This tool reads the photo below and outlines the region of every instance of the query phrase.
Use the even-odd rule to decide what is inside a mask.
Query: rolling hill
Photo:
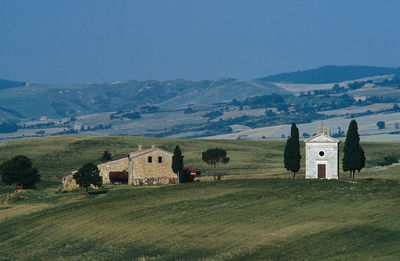
[[[257,79],[260,81],[265,82],[301,83],[308,84],[318,84],[335,83],[352,80],[381,75],[398,74],[400,73],[400,67],[396,68],[379,67],[367,66],[325,66],[315,69],[305,70],[294,72],[284,73],[272,75]]]
[[[13,81],[8,80],[0,79],[0,90],[13,88],[18,87],[25,86],[26,84],[25,82]]]
[[[385,117],[396,116],[400,102],[400,79],[398,75],[400,68],[392,68],[361,66],[325,66],[316,69],[270,76],[255,80],[239,80],[231,78],[225,78],[213,80],[191,81],[183,80],[158,81],[152,80],[103,83],[68,84],[32,84],[0,90],[0,124],[6,122],[0,134],[0,140],[28,137],[72,134],[87,135],[134,135],[156,137],[223,137],[228,134],[235,138],[255,138],[259,139],[284,137],[286,133],[278,133],[255,135],[240,133],[233,135],[236,130],[263,128],[289,124],[293,121],[305,124],[319,122],[324,119],[335,118],[343,122],[331,127],[345,129],[346,119],[371,115],[385,114]],[[373,129],[376,122],[367,122],[368,134],[389,134],[386,140],[398,134],[398,123],[391,120],[390,127],[377,133]],[[18,124],[18,130],[7,128],[10,120]]]
[[[10,89],[0,91],[0,103],[1,107],[17,112],[26,118],[38,118],[42,116],[57,118],[113,111],[134,109],[140,106],[156,105],[161,107],[168,108],[190,104],[210,104],[248,97],[275,93],[280,94],[288,94],[289,92],[271,83],[260,83],[252,81],[242,81],[234,79],[219,79],[217,80],[191,81],[180,80],[168,81],[136,81],[105,83],[99,83],[68,85],[48,85],[38,84]]]
[[[34,84],[27,86],[22,82],[0,80],[0,107],[3,111],[4,117],[15,118],[19,115],[23,118],[38,118],[42,116],[58,118],[114,111],[134,109],[140,106],[154,105],[164,108],[169,108],[191,104],[198,105],[204,105],[232,101],[233,99],[242,100],[250,97],[274,94],[291,94],[290,89],[280,87],[275,83],[292,83],[315,84],[333,83],[375,76],[396,74],[400,73],[400,68],[393,68],[362,66],[325,66],[316,69],[273,75],[254,80],[244,81],[231,78],[226,78],[213,80],[189,81],[180,79],[167,81],[157,81],[153,80],[143,81],[137,81],[133,80],[124,82],[73,84]],[[12,117],[4,111],[13,112]],[[307,89],[305,85],[301,88]]]

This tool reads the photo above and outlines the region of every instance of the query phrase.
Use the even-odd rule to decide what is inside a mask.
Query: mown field
[[[112,154],[114,158],[125,157],[129,152],[137,150],[138,144],[143,145],[143,148],[150,148],[152,144],[172,152],[177,144],[179,145],[184,155],[184,162],[187,166],[200,168],[206,174],[210,174],[211,168],[201,160],[201,153],[209,148],[219,147],[225,149],[231,159],[230,163],[220,168],[221,173],[229,174],[266,173],[283,172],[282,159],[284,143],[277,141],[262,142],[252,141],[238,141],[175,139],[163,139],[132,137],[87,137],[65,136],[64,137],[34,138],[20,140],[0,143],[0,163],[10,159],[13,155],[23,154],[31,158],[38,169],[42,177],[46,180],[55,180],[59,181],[63,176],[68,175],[71,170],[78,168],[87,162],[99,163],[99,160],[104,150],[109,150]]]
[[[399,157],[397,143],[363,143],[367,158],[367,167],[356,175],[356,180],[352,183],[345,174],[338,181],[316,180],[304,180],[301,172],[297,180],[288,180],[289,173],[282,168],[282,153],[285,142],[273,141],[225,141],[154,139],[123,137],[61,137],[57,138],[29,139],[0,144],[0,163],[14,155],[22,153],[32,158],[45,181],[34,191],[14,195],[8,201],[5,196],[12,191],[10,187],[2,186],[0,202],[0,260],[269,260],[400,260],[400,165],[396,164],[386,167],[375,167],[376,163],[384,156],[393,154]],[[185,153],[185,164],[201,168],[206,175],[210,173],[210,169],[201,163],[201,151],[216,146],[226,149],[232,161],[219,170],[226,175],[224,180],[215,182],[206,177],[200,183],[158,186],[107,186],[87,196],[84,192],[59,193],[56,181],[68,171],[88,161],[96,161],[103,150],[108,149],[116,156],[122,156],[140,144],[148,147],[153,143],[170,151],[178,143]]]

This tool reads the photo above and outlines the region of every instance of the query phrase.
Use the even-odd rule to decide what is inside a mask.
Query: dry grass
[[[22,205],[4,204],[0,204],[0,222],[2,222],[8,219],[28,214],[42,210],[48,208],[52,206],[51,204],[39,203],[41,204],[26,204]]]

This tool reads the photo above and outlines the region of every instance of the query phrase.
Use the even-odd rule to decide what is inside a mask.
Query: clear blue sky
[[[43,83],[74,83],[94,81],[113,81],[135,79],[139,80],[150,79],[162,80],[181,78],[192,80],[231,77],[242,79],[253,79],[271,74],[318,67],[324,65],[369,65],[395,67],[400,66],[400,0],[241,0],[158,0],[125,1],[119,0],[34,0],[0,0],[0,78]]]

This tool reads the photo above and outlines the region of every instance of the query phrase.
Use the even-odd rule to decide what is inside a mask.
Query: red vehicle
[[[185,171],[183,172],[187,172],[189,173],[188,178],[189,176],[190,181],[195,182],[201,181],[199,179],[199,178],[201,175],[201,173],[199,169],[195,168],[189,168],[185,167],[183,170]]]

